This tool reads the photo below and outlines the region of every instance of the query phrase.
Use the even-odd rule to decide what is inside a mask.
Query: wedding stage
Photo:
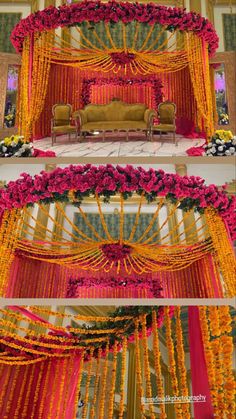
[[[105,105],[115,98],[129,104],[142,104],[157,111],[158,105],[164,101],[173,102],[176,106],[176,123],[184,119],[199,133],[203,133],[209,141],[214,131],[214,119],[216,115],[213,82],[214,72],[208,61],[218,47],[218,37],[213,26],[208,20],[193,12],[187,13],[184,9],[141,3],[96,2],[86,1],[57,7],[52,6],[22,19],[12,32],[11,39],[15,48],[22,56],[22,62],[20,79],[17,122],[19,133],[27,139],[46,138],[51,135],[51,126],[52,108],[55,104],[66,103],[71,104],[74,112],[85,108],[88,104]]]

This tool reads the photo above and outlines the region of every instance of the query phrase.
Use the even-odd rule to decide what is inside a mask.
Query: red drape
[[[15,366],[17,365],[0,365],[0,417],[7,419],[17,418],[48,419],[73,419],[76,415],[77,384],[80,370],[80,355],[72,355],[70,357],[57,359],[57,358],[48,359],[34,364]]]
[[[188,309],[189,338],[190,352],[191,372],[192,384],[192,395],[197,396],[201,395],[205,397],[205,402],[195,402],[193,406],[194,406],[194,419],[210,419],[214,418],[213,409],[211,401],[210,391],[208,379],[207,369],[204,352],[200,323],[199,315],[199,311],[198,307],[190,306]]]

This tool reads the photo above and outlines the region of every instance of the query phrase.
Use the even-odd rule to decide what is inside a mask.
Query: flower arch
[[[165,173],[161,170],[135,168],[131,166],[97,166],[86,165],[57,169],[50,173],[43,172],[35,177],[25,174],[17,181],[9,183],[0,193],[0,207],[2,215],[1,244],[4,251],[1,255],[2,294],[11,292],[23,283],[19,278],[25,278],[25,284],[21,292],[39,293],[36,289],[31,289],[32,284],[30,280],[33,271],[37,271],[38,280],[55,283],[53,292],[71,295],[73,287],[77,284],[85,297],[89,287],[89,295],[106,296],[106,286],[110,284],[109,292],[113,295],[117,292],[121,296],[126,295],[128,288],[138,296],[144,296],[150,290],[157,296],[160,289],[164,290],[164,295],[183,295],[187,292],[194,292],[198,279],[206,288],[204,292],[209,296],[222,295],[223,291],[220,275],[224,277],[224,285],[227,295],[234,295],[234,257],[229,234],[235,238],[235,198],[228,197],[224,190],[220,190],[214,185],[207,186],[201,178],[174,175]],[[42,225],[31,211],[31,207],[36,208],[45,214],[52,224]],[[112,199],[117,199],[118,215],[108,216],[105,207],[111,208]],[[97,214],[87,214],[86,203],[91,198],[97,210]],[[184,289],[185,275],[193,279],[192,290]],[[193,211],[188,235],[182,228]],[[65,205],[75,209],[74,218],[66,212]],[[135,204],[135,212],[131,215],[128,209],[130,204]],[[178,221],[174,225],[170,224],[174,215]],[[209,284],[209,275],[215,280]],[[61,221],[58,222],[55,209]],[[53,279],[60,281],[60,287]],[[22,273],[28,270],[28,274]]]

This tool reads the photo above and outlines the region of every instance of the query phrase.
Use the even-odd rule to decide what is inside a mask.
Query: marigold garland
[[[143,350],[144,366],[144,371],[146,387],[146,395],[148,399],[151,399],[152,395],[151,379],[149,363],[149,351],[147,337],[146,320],[146,316],[142,315],[141,319],[142,335]],[[149,408],[150,417],[151,419],[155,419],[153,404],[149,404],[148,408]]]
[[[183,338],[183,334],[181,320],[181,310],[180,306],[175,308],[176,326],[176,339],[177,345],[176,343],[177,361],[178,371],[180,378],[180,386],[181,396],[187,397],[189,394],[187,382],[187,372],[185,364],[185,355]],[[192,418],[191,417],[190,410],[190,405],[188,404],[182,404],[182,408],[183,416],[188,419]]]
[[[158,331],[156,313],[154,310],[152,314],[153,330],[153,343],[154,359],[154,363],[156,375],[156,381],[157,385],[158,397],[163,400],[165,395],[164,388],[164,383],[162,378],[161,363],[161,355],[159,343]],[[166,419],[167,417],[166,413],[165,412],[165,405],[164,403],[160,403],[160,419]]]
[[[169,315],[169,307],[164,307],[165,316],[166,338],[166,344],[168,351],[169,366],[169,370],[171,378],[171,384],[173,395],[178,397],[179,396],[179,392],[178,383],[176,372],[176,364],[174,354],[174,345],[172,337],[171,322]],[[183,412],[182,407],[179,403],[175,403],[175,409],[176,417],[180,419],[181,418],[183,418]]]
[[[210,388],[211,393],[212,405],[216,414],[218,414],[218,400],[217,393],[216,372],[216,368],[214,356],[212,349],[211,340],[208,322],[207,313],[207,306],[199,306],[199,315],[201,327],[203,343],[204,347],[206,361]]]

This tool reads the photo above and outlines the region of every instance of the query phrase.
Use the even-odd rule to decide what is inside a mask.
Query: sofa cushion
[[[157,130],[164,131],[175,131],[176,128],[175,125],[171,124],[157,124],[159,125],[154,125],[153,128],[154,132],[155,130],[159,131]]]
[[[87,106],[84,111],[87,117],[87,122],[108,121],[144,121],[144,114],[147,107],[143,104],[126,104],[120,101],[114,101],[106,105],[94,105],[92,104]]]
[[[102,121],[106,120],[106,115],[104,107],[94,105],[90,105],[86,110],[87,121],[89,122],[93,122]]]
[[[124,118],[125,112],[125,106],[122,102],[118,101],[114,101],[109,104],[105,106],[104,105],[105,111],[105,120],[108,121],[122,121],[126,118]]]
[[[76,132],[76,126],[69,125],[66,125],[62,126],[58,126],[52,127],[52,131],[56,133],[63,133],[72,132]]]
[[[102,121],[100,122],[89,122],[83,125],[82,127],[82,131],[86,131],[99,130],[103,131],[104,130],[112,130],[119,129],[130,130],[135,129],[133,130],[140,129],[146,129],[147,127],[145,122],[143,121]]]
[[[124,120],[129,121],[144,121],[144,115],[146,108],[146,106],[144,105],[131,105],[131,106],[126,108],[124,118]]]

